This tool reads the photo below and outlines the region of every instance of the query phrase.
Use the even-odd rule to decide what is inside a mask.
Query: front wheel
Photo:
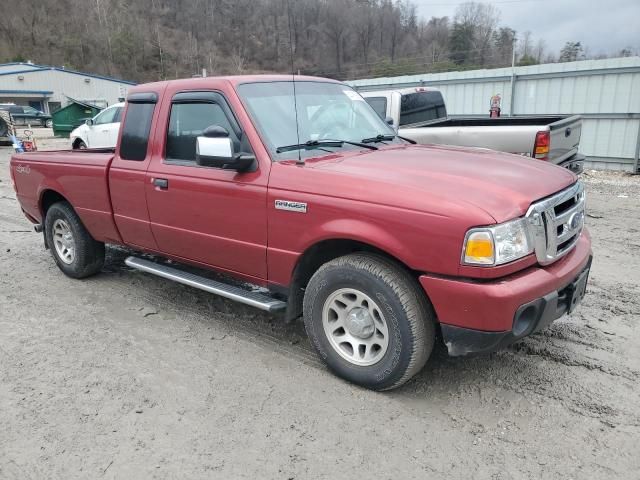
[[[435,336],[434,315],[426,297],[410,274],[393,262],[383,257],[370,254],[351,254],[331,261],[321,267],[314,275],[306,288],[304,300],[304,320],[306,330],[316,350],[332,371],[351,382],[375,390],[386,390],[395,388],[406,382],[424,366],[433,348]]]
[[[84,278],[99,272],[104,264],[105,254],[105,248],[104,244],[95,240],[85,228],[77,214],[67,202],[54,203],[48,210],[45,219],[45,233],[47,244],[51,250],[54,259],[60,270],[68,276],[74,278]]]

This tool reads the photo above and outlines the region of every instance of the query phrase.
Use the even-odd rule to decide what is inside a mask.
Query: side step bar
[[[171,267],[136,257],[131,256],[125,259],[125,263],[130,267],[168,279],[173,281],[215,294],[226,298],[270,312],[276,312],[286,309],[286,303],[261,293],[248,291],[238,287],[213,280],[203,277]]]

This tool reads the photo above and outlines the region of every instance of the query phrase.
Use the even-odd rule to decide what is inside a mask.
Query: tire
[[[335,259],[323,265],[312,277],[306,289],[303,305],[305,329],[315,349],[331,370],[339,376],[358,385],[375,390],[389,390],[402,385],[423,368],[433,349],[435,338],[435,317],[429,301],[415,280],[400,266],[385,257],[363,253],[355,253]]]
[[[44,122],[44,127],[48,128],[52,128],[53,126],[52,118]]]
[[[66,202],[60,202],[52,205],[47,211],[45,221],[45,238],[57,265],[64,274],[72,278],[80,279],[99,273],[104,263],[105,255],[105,248],[104,244],[93,239],[72,207]]]
[[[75,144],[74,149],[87,149],[87,146],[84,141],[80,140]]]

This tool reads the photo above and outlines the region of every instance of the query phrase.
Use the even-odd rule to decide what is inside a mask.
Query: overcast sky
[[[628,46],[640,50],[640,0],[488,0],[483,3],[491,3],[501,11],[500,25],[514,28],[519,34],[528,30],[532,32],[534,44],[541,38],[545,40],[548,50],[557,53],[567,41],[581,41],[591,55],[616,52]],[[432,16],[454,16],[457,7],[463,0],[412,0],[417,5],[420,16],[428,18]]]

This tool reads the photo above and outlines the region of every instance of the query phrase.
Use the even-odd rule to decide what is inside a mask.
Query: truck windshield
[[[238,88],[240,95],[273,159],[282,160],[298,158],[299,153],[302,157],[318,156],[318,149],[284,150],[277,147],[327,140],[345,141],[339,145],[326,147],[327,152],[339,148],[362,148],[346,142],[358,142],[380,135],[394,135],[394,131],[382,120],[360,95],[347,86],[338,83],[303,81],[295,81],[296,104],[294,103],[294,86],[292,81],[269,82],[241,84]],[[297,105],[298,128],[296,128],[296,105]]]

